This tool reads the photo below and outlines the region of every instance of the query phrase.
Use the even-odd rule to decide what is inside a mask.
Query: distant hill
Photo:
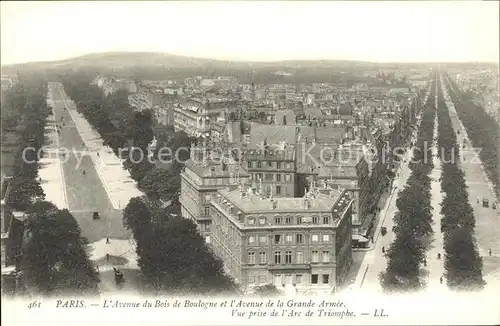
[[[271,83],[280,82],[295,83],[334,82],[350,84],[357,82],[370,82],[369,78],[363,77],[365,71],[375,69],[423,68],[427,69],[435,64],[429,63],[379,63],[343,60],[296,60],[265,62],[231,61],[189,57],[165,53],[149,52],[105,52],[103,53],[95,53],[58,61],[36,62],[2,66],[2,72],[7,74],[21,71],[43,73],[47,74],[47,79],[54,79],[63,74],[80,69],[85,70],[88,75],[113,75],[117,77],[155,80],[168,79],[181,79],[198,75],[211,77],[232,75],[239,78],[241,83]]]
[[[266,62],[230,61],[180,56],[166,53],[148,52],[105,52],[103,53],[95,53],[58,61],[35,62],[2,66],[3,70],[16,67],[37,68],[65,67],[70,68],[89,67],[128,68],[136,66],[153,66],[169,68],[189,68],[205,66],[211,66],[237,69],[246,68],[260,68],[271,67],[282,68],[286,67],[291,68],[339,66],[366,65],[374,65],[367,62],[360,62],[345,60],[297,60]]]

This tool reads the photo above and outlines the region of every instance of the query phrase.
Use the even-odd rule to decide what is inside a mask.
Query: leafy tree
[[[444,159],[442,165],[441,185],[446,194],[441,205],[441,230],[444,234],[445,244],[445,272],[449,288],[456,290],[474,290],[481,289],[484,285],[482,274],[482,260],[477,249],[474,235],[475,219],[473,210],[469,203],[465,175],[457,164],[457,159],[459,155],[459,147],[447,106],[441,97],[438,101],[439,137],[438,141],[443,150]]]
[[[170,170],[159,168],[153,168],[147,172],[145,176],[139,181],[139,187],[148,197],[156,199],[162,199],[167,201],[172,199],[177,196],[180,184],[178,183],[179,175],[177,174],[172,174]]]
[[[159,293],[164,292],[210,294],[233,292],[237,289],[232,279],[224,274],[222,261],[214,255],[206,245],[202,236],[198,233],[196,225],[192,221],[178,217],[173,217],[160,224],[156,224],[147,231],[144,240],[143,247],[138,246],[139,265],[153,291]]]
[[[125,209],[123,213],[123,225],[128,229],[132,231],[135,239],[139,240],[143,233],[145,229],[149,226],[151,222],[152,216],[151,212],[146,204],[140,197],[135,197],[130,200]]]
[[[45,198],[44,192],[39,183],[35,180],[23,177],[14,177],[11,182],[11,188],[6,199],[6,203],[10,204],[13,208],[20,211],[24,211],[31,205],[37,201],[42,200]]]
[[[402,292],[419,290],[422,286],[419,273],[421,263],[424,259],[426,248],[426,240],[433,233],[432,224],[432,211],[429,175],[433,167],[431,148],[426,149],[433,139],[435,115],[434,103],[435,91],[433,91],[425,104],[422,119],[418,133],[418,139],[415,146],[421,150],[414,152],[413,162],[410,166],[412,172],[405,187],[398,194],[396,204],[398,211],[393,218],[394,225],[392,230],[395,234],[395,238],[387,252],[387,269],[380,274],[380,282],[385,292]],[[430,87],[435,90],[435,81]]]
[[[83,295],[88,294],[94,295],[98,293],[99,277],[90,260],[86,251],[87,240],[81,236],[81,232],[76,221],[68,210],[58,210],[52,203],[44,202],[37,202],[30,208],[26,228],[25,244],[23,250],[23,270],[28,284],[37,289],[41,294],[49,296],[71,294]]]
[[[152,140],[153,140],[154,136],[152,128],[153,123],[152,120],[152,112],[149,110],[143,110],[145,111],[134,112],[133,116],[128,123],[125,132],[128,138],[133,141],[133,145],[142,149],[145,151]]]

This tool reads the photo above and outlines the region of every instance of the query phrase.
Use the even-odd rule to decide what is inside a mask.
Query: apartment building
[[[240,182],[248,183],[248,174],[244,168],[239,166],[235,161],[229,158],[220,159],[210,158],[205,150],[199,147],[193,147],[191,150],[191,159],[186,162],[184,170],[181,174],[181,194],[179,199],[181,204],[181,216],[192,220],[198,225],[200,233],[204,236],[207,243],[211,243],[210,235],[212,221],[210,211],[211,199],[218,190]]]
[[[244,153],[244,159],[249,176],[253,188],[262,187],[263,191],[276,197],[293,197],[295,193],[295,172],[296,168],[295,157],[295,149],[291,147],[280,149],[267,148],[261,149],[250,149]]]
[[[279,289],[294,286],[298,293],[330,294],[343,283],[352,261],[351,236],[351,211],[352,199],[346,190],[339,191],[330,189],[312,189],[302,198],[266,198],[261,191],[256,192],[241,186],[237,189],[221,189],[212,199],[212,246],[214,251],[223,261],[227,272],[247,291],[251,291],[255,286],[273,284]]]
[[[238,106],[238,102],[231,99],[221,98],[212,98],[206,97],[202,98],[196,97],[191,97],[187,98],[182,98],[174,108],[174,126],[177,131],[182,130],[191,136],[206,138],[210,137],[211,124],[216,123],[222,115],[224,113],[234,111]]]

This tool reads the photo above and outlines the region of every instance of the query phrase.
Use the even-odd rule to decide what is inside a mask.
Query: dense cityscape
[[[87,69],[18,67],[2,73],[2,292],[12,296],[131,293],[276,296],[283,295],[332,295],[341,291],[405,292],[435,290],[476,290],[498,286],[500,266],[497,220],[500,189],[500,118],[498,90],[498,67],[458,64],[364,64],[326,80],[303,75],[299,69],[283,69],[261,75],[196,75],[155,80],[142,79],[125,68],[118,74]]]

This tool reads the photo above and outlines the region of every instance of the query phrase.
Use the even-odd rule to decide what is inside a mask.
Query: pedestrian
[[[425,268],[426,265],[427,267],[427,261],[425,258],[423,262]]]
[[[106,239],[106,244],[110,244],[110,241],[108,237]]]
[[[109,261],[110,255],[108,254],[106,254],[106,261]]]
[[[440,278],[440,284],[444,283],[443,282],[443,278],[441,276]]]
[[[441,259],[441,255],[439,252],[437,255],[437,259]]]
[[[99,272],[99,267],[100,266],[96,265],[97,272]]]
[[[372,236],[371,239],[372,244],[374,244],[374,238]]]
[[[489,252],[489,256],[493,255],[492,254],[492,252],[491,247],[488,252]]]
[[[385,247],[383,245],[382,249],[382,253],[385,253]]]

